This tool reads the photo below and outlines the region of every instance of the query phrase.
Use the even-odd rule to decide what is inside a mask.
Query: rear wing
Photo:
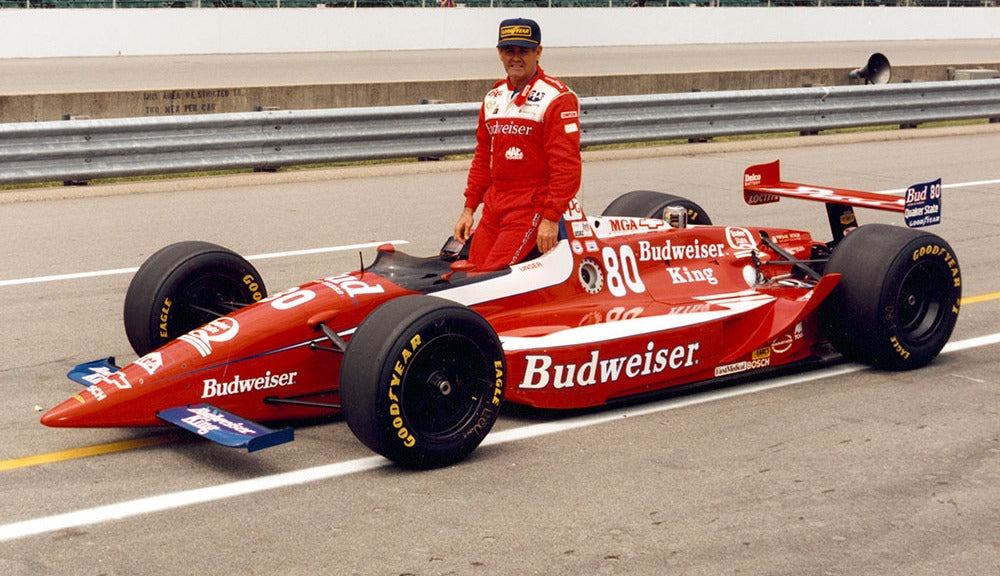
[[[777,160],[770,163],[751,166],[744,171],[744,199],[747,204],[754,205],[778,202],[782,196],[825,202],[835,239],[841,238],[848,230],[857,226],[852,207],[860,207],[899,212],[903,212],[906,225],[910,227],[920,227],[936,224],[941,221],[941,180],[911,185],[903,197],[881,193],[858,191],[781,181],[780,166]]]

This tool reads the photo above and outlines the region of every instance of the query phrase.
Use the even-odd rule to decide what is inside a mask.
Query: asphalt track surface
[[[950,242],[962,262],[964,304],[951,345],[934,363],[916,372],[889,373],[848,365],[586,414],[507,413],[471,460],[442,470],[402,471],[364,449],[342,421],[322,422],[296,429],[296,442],[248,456],[171,430],[49,430],[38,423],[39,414],[77,391],[63,375],[75,363],[114,354],[124,362],[133,359],[121,326],[121,303],[132,269],[163,244],[188,239],[212,240],[254,258],[272,293],[316,277],[357,268],[359,251],[370,259],[373,249],[355,245],[396,240],[411,254],[435,253],[457,217],[468,160],[243,175],[205,179],[0,193],[3,268],[0,291],[5,343],[0,352],[0,487],[0,574],[55,574],[653,574],[924,575],[993,573],[1000,560],[1000,270],[997,266],[1000,128],[994,124],[956,131],[929,129],[884,132],[869,136],[821,136],[586,153],[582,202],[593,213],[628,189],[656,189],[697,199],[717,223],[788,225],[826,235],[825,213],[819,204],[790,200],[757,208],[743,205],[739,188],[745,166],[780,158],[785,179],[861,190],[892,191],[941,176],[945,182],[943,224],[932,230]],[[898,214],[859,211],[862,222],[898,222]]]
[[[0,94],[29,94],[121,90],[147,90],[186,87],[225,87],[493,78],[501,76],[502,69],[488,41],[483,49],[452,50],[265,54],[21,59],[0,59]],[[851,69],[864,65],[873,52],[885,53],[892,65],[938,65],[994,63],[1000,53],[1000,39],[917,41],[711,45],[633,46],[593,48],[545,47],[541,64],[549,73],[563,77],[620,74],[646,74],[707,71],[844,68]]]

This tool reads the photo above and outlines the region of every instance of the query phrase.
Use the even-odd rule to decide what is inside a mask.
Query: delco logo
[[[506,151],[505,155],[505,159],[514,161],[518,160],[522,160],[524,156],[522,150],[516,147],[511,147]]]
[[[762,179],[761,174],[744,174],[744,186],[754,186],[759,185]]]
[[[232,339],[239,333],[239,323],[231,317],[222,317],[212,321],[201,328],[192,331],[177,338],[193,346],[203,358],[212,354],[212,344],[226,342]]]

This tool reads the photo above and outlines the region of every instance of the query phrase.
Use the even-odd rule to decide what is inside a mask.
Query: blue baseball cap
[[[518,46],[528,48],[535,48],[539,46],[541,42],[541,36],[539,24],[532,19],[515,18],[504,20],[500,23],[497,47],[510,46]]]

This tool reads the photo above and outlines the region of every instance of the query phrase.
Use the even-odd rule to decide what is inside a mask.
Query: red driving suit
[[[581,173],[579,106],[577,96],[559,80],[548,76],[539,68],[536,75],[517,93],[507,79],[501,80],[486,94],[480,112],[476,147],[465,190],[465,206],[475,210],[481,203],[485,206],[470,246],[469,261],[479,270],[493,270],[513,265],[526,257],[535,246],[538,226],[542,218],[557,222],[580,187]]]

